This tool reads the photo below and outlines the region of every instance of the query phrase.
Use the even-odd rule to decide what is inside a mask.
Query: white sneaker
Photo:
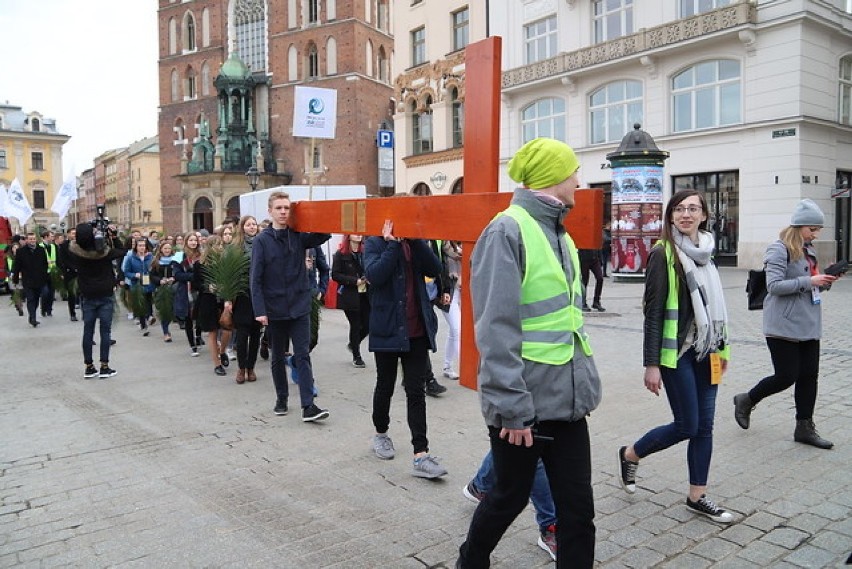
[[[458,380],[459,378],[459,374],[451,368],[444,368],[443,372],[443,376],[448,379],[453,380]]]
[[[229,360],[234,361],[238,358],[234,350],[230,349],[229,348],[226,352],[229,359]]]

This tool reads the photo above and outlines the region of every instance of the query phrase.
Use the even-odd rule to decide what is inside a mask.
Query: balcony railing
[[[756,5],[749,1],[744,1],[694,16],[639,31],[633,34],[566,53],[562,53],[554,57],[521,67],[505,71],[502,75],[502,88],[506,89],[545,79],[559,77],[563,74],[674,44],[691,40],[743,25],[757,22],[757,12]]]

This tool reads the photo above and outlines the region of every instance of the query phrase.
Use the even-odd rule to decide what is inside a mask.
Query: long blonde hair
[[[789,258],[789,261],[796,261],[800,259],[804,256],[804,240],[801,231],[801,227],[792,226],[788,226],[781,231],[779,235],[780,239],[787,249]]]

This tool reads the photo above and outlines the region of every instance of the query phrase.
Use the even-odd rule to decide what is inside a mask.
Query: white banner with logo
[[[76,176],[72,172],[63,183],[54,200],[53,204],[50,209],[58,215],[60,220],[66,216],[71,206],[72,202],[78,198],[76,183]]]
[[[337,91],[333,89],[328,89],[311,87],[295,86],[295,93],[293,127],[293,135],[301,137],[331,139],[335,138],[336,125]]]
[[[17,178],[15,178],[8,190],[8,199],[4,206],[7,216],[16,217],[22,226],[32,217],[33,211],[24,192]]]

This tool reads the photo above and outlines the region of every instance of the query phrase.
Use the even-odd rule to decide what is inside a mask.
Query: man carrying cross
[[[564,230],[563,218],[574,205],[580,165],[571,147],[555,139],[537,138],[524,145],[507,165],[510,177],[525,187],[516,190],[510,206],[493,219],[480,237],[472,255],[471,292],[480,367],[478,375],[482,411],[488,427],[497,483],[479,504],[473,516],[466,541],[461,545],[457,568],[468,569],[489,567],[489,556],[511,523],[527,504],[538,460],[543,461],[556,507],[557,567],[593,567],[595,534],[589,434],[585,417],[599,405],[602,388],[583,326],[582,295],[576,246]]]

